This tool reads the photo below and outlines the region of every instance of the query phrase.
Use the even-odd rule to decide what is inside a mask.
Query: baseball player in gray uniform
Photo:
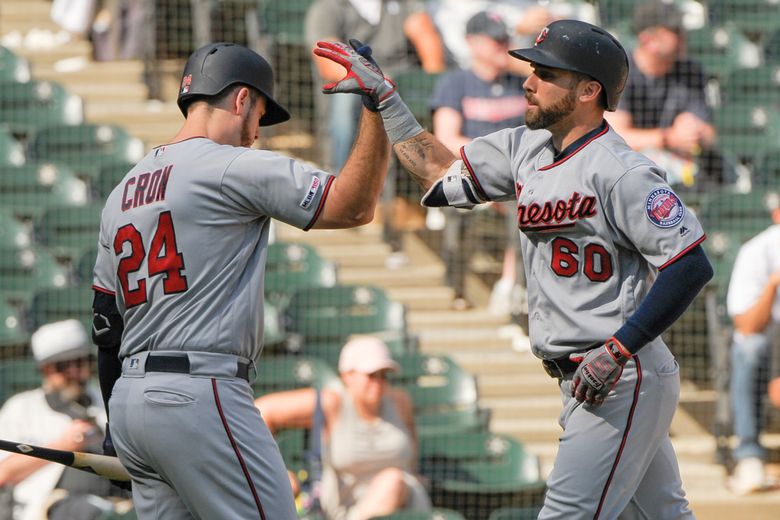
[[[258,136],[258,127],[287,121],[289,113],[273,99],[273,72],[265,59],[247,48],[229,43],[214,43],[194,51],[185,67],[177,102],[187,120],[172,142],[154,149],[130,171],[108,197],[102,217],[94,279],[94,340],[98,345],[101,386],[109,408],[110,439],[120,459],[132,476],[134,503],[140,519],[246,519],[289,520],[297,517],[291,489],[279,450],[254,405],[250,383],[263,343],[263,279],[271,218],[302,228],[348,228],[371,221],[388,166],[390,149],[379,115],[365,110],[351,156],[337,176],[269,151],[249,148]]]
[[[679,397],[679,371],[676,361],[660,336],[682,313],[714,273],[700,243],[706,238],[698,221],[665,181],[665,172],[647,158],[631,150],[603,119],[604,110],[615,110],[629,71],[626,53],[617,40],[601,28],[579,21],[561,20],[544,27],[531,48],[510,51],[510,56],[530,62],[533,72],[524,84],[528,106],[526,126],[499,131],[463,146],[459,159],[418,125],[388,79],[379,76],[360,85],[345,85],[340,91],[362,94],[380,113],[399,159],[425,191],[423,205],[470,208],[487,201],[517,200],[517,222],[528,283],[531,346],[549,374],[558,380],[564,405],[559,421],[563,431],[539,519],[614,519],[625,512],[653,520],[691,518],[668,431]]]

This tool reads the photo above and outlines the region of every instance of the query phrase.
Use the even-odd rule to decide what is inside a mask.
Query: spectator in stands
[[[313,47],[318,40],[346,41],[350,38],[355,38],[372,47],[374,59],[383,64],[383,72],[389,77],[420,65],[425,72],[434,73],[442,72],[446,67],[444,47],[440,37],[430,17],[424,9],[424,2],[389,0],[315,0],[307,12],[305,27],[306,38]],[[320,120],[329,122],[322,125],[322,152],[332,170],[339,171],[348,155],[355,135],[362,100],[356,96],[315,96],[316,101],[322,103],[317,112],[322,116]],[[315,57],[314,64],[319,77],[327,82],[340,80],[343,76],[343,67],[323,58]],[[317,80],[316,85],[322,84]]]
[[[329,520],[353,519],[362,520],[391,513],[398,510],[426,511],[430,509],[430,502],[424,488],[416,475],[417,445],[411,398],[404,392],[390,386],[387,380],[388,373],[398,371],[400,367],[390,356],[387,346],[379,339],[364,336],[348,341],[341,350],[338,367],[343,385],[318,391],[311,388],[268,394],[257,399],[256,404],[270,430],[274,433],[285,428],[312,428],[319,404],[324,421],[321,432],[323,469],[320,498],[322,507]]]
[[[696,187],[701,190],[727,181],[728,173],[720,155],[715,149],[716,132],[711,120],[711,110],[706,100],[705,77],[701,65],[683,56],[685,33],[680,12],[673,3],[665,3],[660,0],[652,0],[648,3],[639,3],[634,12],[632,27],[637,39],[635,48],[629,54],[630,69],[628,81],[617,111],[605,114],[607,119],[634,149],[641,151],[667,170],[669,184],[683,187]]]
[[[768,484],[764,470],[766,452],[758,439],[763,419],[763,401],[767,388],[769,356],[780,319],[780,296],[778,292],[780,285],[780,195],[774,194],[768,199],[773,225],[742,245],[733,268],[727,296],[727,307],[734,324],[733,342],[731,352],[731,366],[730,391],[734,432],[738,442],[733,454],[737,462],[730,484],[735,493],[745,494],[763,489]]]
[[[466,22],[466,39],[470,52],[470,68],[444,74],[438,81],[430,103],[433,114],[433,134],[455,154],[459,155],[461,147],[475,138],[503,129],[522,125],[527,105],[522,84],[526,78],[509,73],[509,63],[521,60],[511,60],[508,54],[510,38],[504,19],[494,12],[479,11]],[[455,288],[456,306],[466,306],[464,295],[464,283],[470,248],[462,246],[467,228],[466,221],[475,218],[470,211],[453,208],[429,208],[429,213],[446,215],[443,249],[449,284]],[[504,255],[504,267],[502,277],[495,287],[490,306],[495,310],[507,312],[511,291],[515,283],[516,263],[515,253],[518,236],[514,203],[507,203],[497,207],[507,223],[508,239]]]
[[[99,390],[89,383],[92,373],[92,346],[84,328],[79,321],[73,319],[43,325],[31,337],[32,352],[42,375],[42,385],[38,388],[17,394],[8,399],[0,411],[0,438],[63,450],[102,453],[103,428],[106,418]],[[20,520],[44,518],[47,510],[49,520],[89,520],[113,509],[113,504],[104,497],[129,497],[128,493],[112,485],[110,481],[88,473],[23,455],[0,452],[0,487],[13,486],[14,511],[11,519]]]

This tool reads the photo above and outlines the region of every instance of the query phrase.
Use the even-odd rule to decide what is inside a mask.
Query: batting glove
[[[613,336],[602,346],[583,353],[575,353],[570,355],[570,360],[579,364],[573,378],[572,395],[578,402],[585,402],[593,407],[601,405],[608,394],[619,380],[625,364],[632,356],[631,352]]]
[[[323,86],[322,90],[324,94],[341,93],[351,93],[363,95],[365,106],[373,111],[380,111],[382,107],[382,102],[396,92],[396,86],[390,79],[386,78],[377,63],[372,57],[372,49],[356,39],[349,39],[349,45],[338,42],[317,42],[317,47],[313,52],[317,55],[331,60],[343,66],[348,73],[340,80]]]

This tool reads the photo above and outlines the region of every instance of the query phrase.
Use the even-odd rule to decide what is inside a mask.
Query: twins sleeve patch
[[[662,228],[669,228],[678,225],[683,219],[685,212],[685,208],[681,201],[675,193],[666,188],[659,188],[652,191],[648,196],[646,202],[646,214],[649,220],[656,226]]]
[[[321,181],[317,176],[313,177],[309,188],[307,193],[300,203],[299,206],[304,209],[308,209],[311,205],[313,201],[321,186]]]

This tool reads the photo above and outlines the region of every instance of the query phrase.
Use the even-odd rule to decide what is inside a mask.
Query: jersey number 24
[[[165,294],[181,293],[187,290],[187,279],[181,272],[184,268],[183,256],[177,249],[175,232],[170,211],[159,214],[158,224],[150,245],[148,256],[145,250],[143,238],[140,232],[131,224],[124,225],[118,230],[113,243],[115,254],[121,255],[125,243],[130,243],[130,255],[122,258],[119,262],[117,274],[120,282],[126,308],[130,308],[147,302],[146,278],[138,278],[137,287],[132,290],[129,286],[129,274],[139,271],[146,257],[148,277],[164,274],[163,289]]]

